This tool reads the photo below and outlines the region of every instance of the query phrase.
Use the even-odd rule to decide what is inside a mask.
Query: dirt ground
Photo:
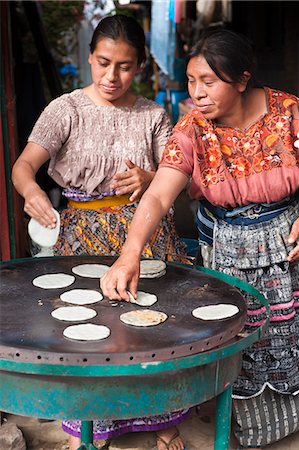
[[[10,423],[16,423],[23,433],[27,446],[27,450],[68,450],[66,434],[61,430],[61,421],[39,421],[38,419],[11,415],[7,415],[6,420]],[[214,402],[212,401],[201,405],[200,414],[193,412],[191,416],[183,423],[178,427],[181,435],[186,445],[186,450],[213,450],[214,446]],[[113,450],[156,450],[156,441],[154,433],[149,432],[147,433],[130,433],[113,440],[106,449]],[[296,433],[275,444],[267,446],[265,450],[299,450],[299,433]],[[237,444],[235,439],[232,435],[229,450],[237,450]],[[96,441],[95,444],[99,449],[103,447],[105,441]]]

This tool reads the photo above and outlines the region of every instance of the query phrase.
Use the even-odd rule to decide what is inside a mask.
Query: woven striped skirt
[[[98,210],[86,210],[74,208],[65,209],[61,213],[61,225],[59,238],[54,248],[54,253],[56,256],[89,255],[115,256],[119,255],[127,236],[129,227],[137,207],[137,203],[110,207],[105,207]],[[172,208],[161,222],[147,244],[144,246],[143,256],[167,260],[180,260],[180,257],[186,256],[186,247],[177,234],[175,228],[174,213]]]
[[[280,439],[299,429],[298,417],[299,413],[299,262],[287,262],[287,255],[294,246],[286,242],[292,225],[299,216],[299,207],[298,202],[270,221],[248,226],[231,225],[222,220],[218,220],[214,234],[213,265],[215,269],[238,278],[252,285],[265,295],[269,303],[271,312],[269,327],[262,339],[243,352],[242,370],[234,386],[234,413],[236,421],[235,434],[242,446],[260,447]],[[249,332],[264,322],[266,311],[253,297],[244,294],[248,309],[246,328]]]

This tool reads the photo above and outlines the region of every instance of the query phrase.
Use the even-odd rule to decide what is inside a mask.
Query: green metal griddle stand
[[[241,335],[224,345],[209,351],[163,361],[122,365],[110,364],[100,365],[96,364],[86,365],[52,364],[40,361],[36,363],[4,359],[0,359],[0,410],[21,415],[61,420],[67,418],[80,418],[82,422],[81,438],[82,443],[78,450],[94,450],[92,434],[93,421],[97,418],[108,419],[120,419],[155,415],[190,407],[216,397],[216,410],[214,450],[228,450],[229,443],[232,401],[232,386],[240,371],[242,358],[241,351],[260,339],[268,324],[269,316],[269,306],[263,295],[253,287],[233,277],[208,269],[196,266],[196,269],[211,275],[256,297],[267,310],[268,319],[252,333]]]

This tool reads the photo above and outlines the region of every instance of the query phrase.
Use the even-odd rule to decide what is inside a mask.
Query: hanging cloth
[[[176,0],[165,0],[161,2],[161,0],[152,0],[151,19],[151,41],[150,50],[153,57],[160,68],[172,81],[175,78],[174,73],[174,64],[176,45]]]

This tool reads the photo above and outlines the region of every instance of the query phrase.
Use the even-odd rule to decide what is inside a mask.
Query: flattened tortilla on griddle
[[[67,291],[63,292],[60,296],[60,299],[64,302],[79,305],[84,305],[96,303],[102,300],[103,299],[103,295],[99,292],[95,290],[85,289],[74,289]]]
[[[70,339],[84,341],[94,341],[101,340],[107,338],[110,334],[110,329],[107,327],[102,325],[88,324],[80,324],[78,325],[73,325],[68,327],[63,331],[63,335]]]
[[[154,326],[164,322],[169,317],[164,313],[159,311],[155,311],[146,309],[140,310],[135,310],[124,313],[120,315],[120,319],[124,324],[140,327],[145,327]]]
[[[57,308],[51,312],[52,317],[62,321],[82,321],[90,319],[96,316],[97,315],[96,311],[90,308],[87,308],[83,306],[69,306],[65,307],[61,307]]]
[[[209,305],[197,308],[192,311],[193,316],[202,320],[218,320],[225,319],[231,317],[235,315],[239,312],[239,308],[235,305],[231,304],[217,304],[213,305]]]
[[[142,291],[138,291],[137,294],[137,298],[135,299],[133,295],[128,291],[128,294],[130,298],[130,303],[132,303],[136,304],[140,306],[145,306],[147,307],[151,306],[157,302],[158,300],[156,295],[148,293]]]
[[[78,265],[72,268],[72,272],[79,276],[89,278],[100,278],[109,270],[109,266],[93,263],[95,264],[84,264]]]
[[[51,289],[62,288],[66,287],[70,285],[75,282],[75,278],[74,276],[62,273],[56,273],[52,274],[45,274],[40,276],[33,279],[32,284],[37,287],[39,287],[45,289]]]

